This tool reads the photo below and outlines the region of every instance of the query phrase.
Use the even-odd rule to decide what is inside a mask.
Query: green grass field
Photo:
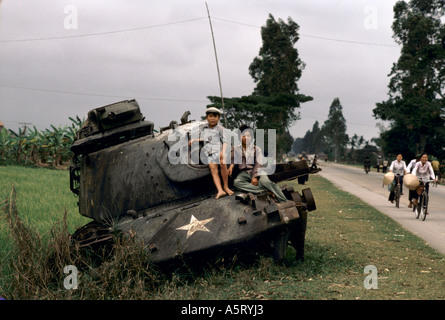
[[[57,219],[62,219],[65,208],[67,211],[70,231],[84,224],[90,220],[80,215],[78,210],[77,203],[78,200],[69,188],[69,172],[66,170],[56,170],[41,168],[32,168],[16,166],[0,166],[0,200],[4,200],[10,196],[13,185],[17,194],[17,207],[23,220],[41,233],[47,232]]]
[[[326,180],[313,174],[305,186],[287,182],[299,191],[310,186],[318,209],[309,213],[306,237],[305,263],[296,263],[294,249],[289,246],[286,259],[283,264],[275,264],[270,258],[262,258],[254,265],[237,265],[209,270],[203,273],[175,273],[166,278],[149,270],[136,270],[135,265],[142,269],[140,254],[127,249],[120,261],[116,259],[107,265],[106,278],[97,279],[86,271],[80,274],[79,288],[73,292],[63,289],[63,277],[58,277],[56,282],[42,288],[31,282],[19,290],[13,274],[1,274],[0,295],[14,299],[172,299],[311,299],[372,300],[403,299],[440,300],[445,299],[445,257],[426,245],[424,241],[404,229],[398,224],[354,196],[339,190]],[[68,232],[90,221],[78,214],[77,200],[69,190],[68,171],[14,167],[0,167],[0,200],[8,198],[13,183],[17,193],[17,211],[24,223],[37,231],[47,242],[51,242],[51,227],[62,219],[66,208]],[[12,245],[3,209],[0,221],[0,251],[2,263],[12,258],[19,259],[8,254]],[[377,268],[377,289],[365,289],[364,282],[367,276],[363,271],[368,264]],[[130,265],[133,256],[134,265]]]

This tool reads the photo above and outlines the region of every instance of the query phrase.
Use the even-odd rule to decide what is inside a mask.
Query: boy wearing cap
[[[215,200],[227,195],[232,195],[234,192],[228,187],[228,172],[225,160],[225,156],[227,148],[227,140],[224,134],[224,127],[219,124],[220,116],[220,112],[216,107],[211,107],[206,110],[206,117],[207,123],[203,128],[204,133],[203,138],[197,139],[192,139],[188,142],[190,147],[193,142],[204,141],[205,143],[203,150],[209,155],[207,159],[210,171],[215,185],[217,189],[217,194]],[[221,170],[221,177],[223,182],[222,186],[218,168],[218,163],[220,164]],[[221,148],[221,143],[222,145],[222,151]]]

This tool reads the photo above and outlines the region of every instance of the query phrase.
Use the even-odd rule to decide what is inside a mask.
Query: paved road
[[[343,190],[353,194],[399,223],[406,229],[423,239],[432,247],[445,255],[445,186],[439,184],[437,188],[430,185],[430,191],[429,214],[424,222],[416,219],[412,209],[408,207],[408,189],[404,187],[404,194],[401,199],[400,206],[398,209],[388,201],[389,192],[386,186],[382,188],[383,174],[372,171],[367,176],[363,169],[353,167],[344,165],[330,163],[326,164],[322,163],[322,170],[319,174],[332,182],[338,187]]]

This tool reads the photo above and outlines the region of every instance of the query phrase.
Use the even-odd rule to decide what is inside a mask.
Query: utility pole
[[[23,130],[22,135],[25,135],[26,133],[27,127],[30,125],[32,125],[32,123],[26,122],[18,122],[20,123],[18,124],[23,126]]]
[[[206,1],[206,5],[209,21],[212,37],[214,50],[217,68],[219,83],[221,99],[223,112],[224,122],[226,129],[227,127],[227,123],[226,116],[224,108],[224,102],[222,88],[221,80],[220,75],[219,65],[218,60],[216,48],[214,34],[209,11],[208,6]]]

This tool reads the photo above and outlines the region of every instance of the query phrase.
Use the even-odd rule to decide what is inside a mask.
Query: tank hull
[[[203,263],[217,260],[218,258],[249,254],[253,252],[269,254],[276,260],[284,259],[285,249],[277,247],[276,240],[283,238],[290,240],[297,251],[297,255],[302,258],[304,247],[302,243],[306,229],[307,209],[304,203],[295,203],[294,199],[283,203],[276,203],[267,192],[253,197],[254,203],[249,200],[245,201],[239,192],[234,195],[225,197],[216,200],[212,197],[197,200],[191,203],[173,208],[169,210],[154,212],[141,212],[137,218],[127,217],[121,220],[115,227],[128,234],[134,234],[144,241],[146,247],[150,252],[151,261],[157,264],[165,264],[174,265],[185,261]]]

